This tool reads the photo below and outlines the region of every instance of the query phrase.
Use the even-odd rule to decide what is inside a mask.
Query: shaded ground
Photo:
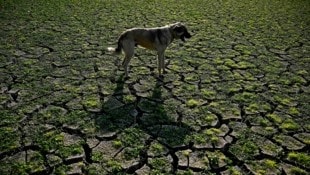
[[[136,1],[75,1],[65,2],[60,0],[48,1],[6,1],[0,0],[0,174],[195,174],[307,174],[310,170],[310,160],[309,149],[310,142],[309,75],[310,59],[309,24],[310,1],[267,0],[259,1],[161,1],[156,2]],[[174,42],[167,51],[166,67],[168,71],[163,80],[157,79],[155,53],[138,48],[136,56],[130,64],[130,80],[123,80],[123,71],[117,68],[122,59],[104,52],[106,47],[115,45],[117,37],[123,30],[133,27],[152,27],[165,25],[177,21],[185,22],[194,36],[184,44],[179,41]]]

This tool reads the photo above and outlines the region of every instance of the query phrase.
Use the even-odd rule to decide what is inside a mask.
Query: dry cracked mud
[[[265,1],[250,0],[246,1],[156,1],[61,1],[13,1],[0,1],[0,174],[68,174],[72,175],[85,174],[205,174],[310,174],[310,110],[309,106],[310,98],[310,44],[309,40],[310,2],[301,0]],[[162,79],[157,77],[157,65],[155,53],[138,48],[135,56],[130,63],[130,78],[125,80],[120,64],[123,56],[114,56],[104,50],[109,46],[115,46],[117,37],[123,30],[133,27],[151,27],[160,26],[177,21],[183,21],[194,36],[185,43],[176,40],[166,51],[166,73]]]

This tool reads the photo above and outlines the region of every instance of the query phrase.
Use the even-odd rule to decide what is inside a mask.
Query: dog
[[[134,50],[136,46],[141,46],[147,49],[153,50],[157,51],[158,63],[158,73],[161,78],[162,74],[162,71],[165,72],[164,53],[167,47],[172,43],[174,39],[181,39],[184,43],[186,38],[190,38],[192,37],[183,23],[178,22],[176,23],[167,25],[162,27],[150,28],[135,28],[129,29],[122,33],[118,39],[117,48],[109,47],[107,49],[115,54],[120,54],[123,50],[125,57],[122,63],[125,73],[125,77],[128,77],[128,66],[131,59],[134,55]]]

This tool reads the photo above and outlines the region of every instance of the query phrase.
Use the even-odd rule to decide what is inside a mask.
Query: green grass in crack
[[[150,174],[154,175],[159,174],[167,174],[167,175],[169,174],[170,164],[169,160],[165,158],[154,158],[149,161],[149,163],[152,168],[152,172]]]
[[[67,146],[63,146],[58,149],[60,150],[57,150],[57,154],[58,152],[61,156],[62,157],[64,158],[77,155],[81,155],[83,152],[83,150],[80,144],[74,144]]]
[[[221,133],[222,131],[216,128],[211,128],[209,129],[204,131],[203,134],[207,136],[207,138],[205,139],[210,140],[210,142],[215,144],[216,143],[220,140],[219,139],[217,135]]]
[[[122,144],[120,145],[115,145],[115,143],[114,142],[114,146],[121,146],[125,147],[124,154],[126,159],[129,160],[134,159],[132,158],[137,158],[142,150],[143,150],[144,146],[145,135],[143,131],[137,128],[127,128],[129,129],[125,129],[121,134],[119,138],[121,143]],[[120,144],[120,143],[116,143],[119,144]]]
[[[218,168],[219,167],[225,166],[232,163],[232,161],[221,152],[219,151],[215,151],[213,152],[207,152],[208,162],[209,160],[209,165],[214,168]]]
[[[217,116],[216,115],[211,113],[208,113],[204,115],[201,120],[202,121],[202,125],[211,125],[212,123],[213,122],[217,120]]]
[[[259,175],[269,174],[279,174],[280,172],[278,168],[278,163],[272,160],[267,159],[265,160],[266,159],[259,161],[254,161],[250,163],[249,164],[249,165],[254,172]]]
[[[43,129],[42,131],[38,130],[38,132],[33,134],[36,134],[34,138],[35,139],[34,143],[39,145],[43,150],[47,151],[49,150],[62,148],[63,144],[63,141],[64,137],[61,133],[60,135],[60,131],[52,130],[53,131],[43,132],[42,133]]]
[[[6,151],[10,149],[15,148],[19,146],[19,139],[18,139],[20,135],[16,127],[17,126],[7,126],[5,127],[1,127],[0,130],[0,152]]]
[[[111,168],[111,173],[114,174],[120,174],[119,171],[122,170],[122,167],[120,162],[114,160],[110,160],[107,162],[107,166],[110,170]]]
[[[18,162],[14,161],[12,162],[8,162],[2,161],[0,165],[0,173],[5,174],[10,174],[27,175],[32,173],[38,171],[44,170],[44,165],[43,167],[44,160],[43,156],[38,152],[28,152],[28,157],[27,162]]]
[[[153,154],[158,155],[163,154],[164,149],[163,145],[162,145],[158,143],[153,143],[150,147],[150,152],[155,153]]]
[[[187,137],[187,141],[193,141],[198,144],[214,144],[218,143],[219,139],[219,134],[223,132],[219,129],[215,128],[205,129],[202,133],[195,133]]]
[[[232,145],[229,149],[229,151],[235,155],[240,159],[244,161],[253,159],[253,156],[257,155],[259,152],[259,147],[255,141],[256,140],[256,136],[246,129],[241,131],[237,141],[236,144]]]

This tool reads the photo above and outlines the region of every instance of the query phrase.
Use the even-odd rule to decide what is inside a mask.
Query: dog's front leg
[[[162,71],[165,72],[164,67],[165,67],[164,64],[164,51],[158,51],[158,72],[160,77],[162,75]]]
[[[161,67],[164,75],[166,73],[165,70],[165,56],[163,51],[162,56],[162,58]]]

